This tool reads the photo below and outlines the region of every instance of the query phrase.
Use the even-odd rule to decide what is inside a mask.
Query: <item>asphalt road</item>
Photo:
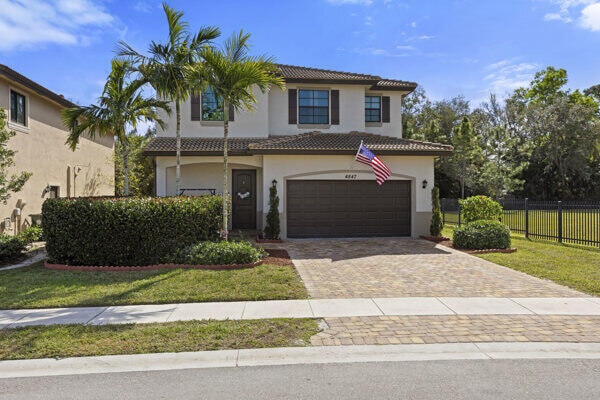
[[[6,379],[0,379],[0,400],[69,399],[237,399],[453,399],[598,399],[600,395],[600,360],[572,360],[500,360],[397,362],[299,365],[258,367],[200,369],[45,377]]]

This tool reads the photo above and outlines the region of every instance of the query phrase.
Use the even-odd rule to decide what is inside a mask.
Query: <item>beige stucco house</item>
[[[428,233],[431,215],[431,191],[434,180],[434,158],[451,154],[452,146],[402,139],[402,98],[416,88],[416,83],[385,79],[378,76],[285,65],[278,65],[288,90],[273,88],[265,95],[256,90],[257,104],[253,111],[237,112],[230,117],[230,191],[232,198],[232,229],[262,229],[269,204],[269,187],[276,184],[280,200],[281,237],[413,236]],[[218,101],[209,90],[190,99],[182,108],[182,144],[181,193],[176,193],[175,170],[175,116],[165,117],[168,125],[144,150],[147,155],[154,157],[156,169],[156,192],[158,196],[221,193],[222,181],[223,121]],[[369,166],[353,161],[361,141],[390,167],[393,176],[379,187]]]
[[[13,194],[6,204],[0,204],[0,226],[3,233],[14,234],[38,219],[43,201],[49,197],[64,197],[114,195],[114,178],[113,139],[104,137],[95,139],[83,138],[74,152],[65,145],[68,133],[61,120],[61,112],[64,108],[76,106],[71,102],[4,65],[0,64],[0,107],[6,110],[9,129],[15,131],[16,135],[10,139],[9,147],[16,151],[14,171],[30,171],[32,175],[21,191]]]

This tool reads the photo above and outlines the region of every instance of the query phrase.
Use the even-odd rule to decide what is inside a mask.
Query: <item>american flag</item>
[[[355,157],[356,161],[357,161],[370,166],[375,174],[377,184],[380,185],[391,175],[391,171],[386,164],[382,161],[369,150],[362,142]]]

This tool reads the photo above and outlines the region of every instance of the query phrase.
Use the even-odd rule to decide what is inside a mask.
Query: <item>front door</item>
[[[256,170],[232,170],[232,229],[256,229]]]

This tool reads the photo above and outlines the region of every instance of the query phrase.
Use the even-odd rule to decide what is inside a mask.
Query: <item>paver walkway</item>
[[[422,297],[585,297],[581,292],[504,267],[465,253],[426,241],[406,238],[362,238],[358,239],[296,239],[287,241],[280,246],[287,249],[312,298]]]

